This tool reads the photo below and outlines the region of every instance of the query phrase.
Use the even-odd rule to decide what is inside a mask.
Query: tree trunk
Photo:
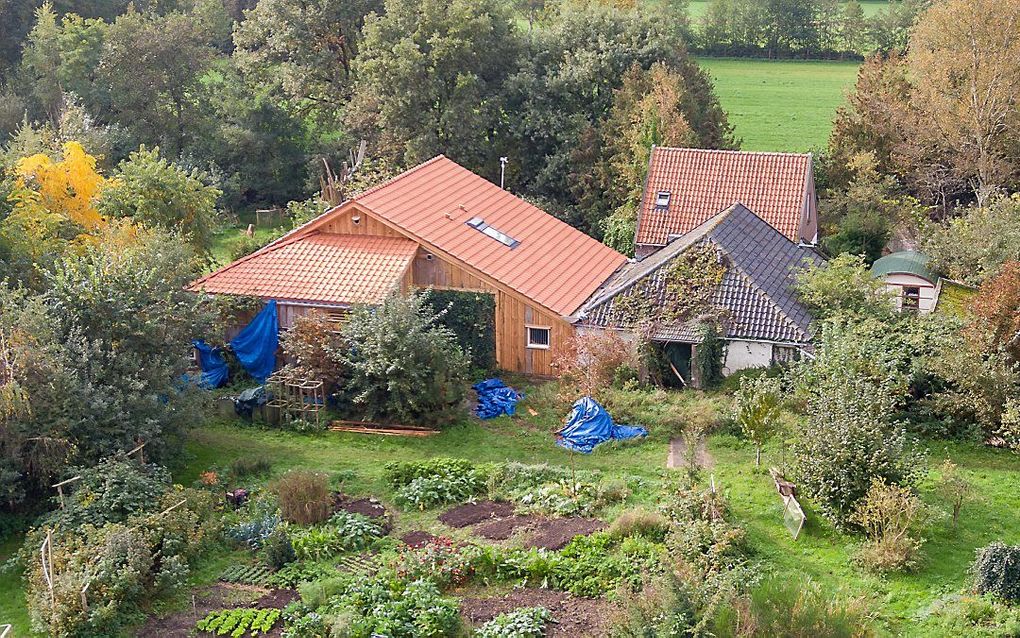
[[[755,459],[756,463],[756,467],[760,467],[761,463],[761,447],[760,445],[756,445],[756,455]]]

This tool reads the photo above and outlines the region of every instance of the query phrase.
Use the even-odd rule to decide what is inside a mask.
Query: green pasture
[[[698,62],[713,78],[717,95],[741,143],[741,150],[801,152],[825,148],[836,110],[845,101],[847,92],[855,82],[858,62],[784,60],[780,61],[742,58],[719,58],[701,57]]]

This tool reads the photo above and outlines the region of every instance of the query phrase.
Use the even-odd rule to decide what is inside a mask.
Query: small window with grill
[[[906,312],[916,312],[919,310],[920,300],[920,288],[916,286],[905,286],[901,289],[903,290],[902,301],[902,309]]]
[[[668,209],[671,197],[671,193],[668,191],[660,191],[656,194],[655,203],[655,210],[666,210]]]
[[[786,364],[800,360],[800,349],[794,346],[790,346],[772,345],[772,364]]]
[[[544,326],[526,326],[527,340],[527,347],[534,349],[548,349],[550,346],[550,338],[551,328]]]

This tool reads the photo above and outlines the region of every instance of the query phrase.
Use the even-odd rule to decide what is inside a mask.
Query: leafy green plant
[[[277,609],[263,609],[237,608],[210,612],[207,616],[197,621],[195,626],[198,631],[220,636],[229,636],[233,638],[241,638],[245,636],[255,637],[267,634],[274,626],[281,617],[281,611]]]
[[[763,375],[741,378],[740,385],[735,395],[735,418],[744,434],[756,445],[755,466],[761,466],[761,452],[764,442],[780,428],[782,389],[780,380]]]
[[[524,607],[497,616],[475,631],[475,637],[480,638],[540,638],[545,635],[545,629],[552,616],[548,610],[542,607]]]
[[[407,581],[429,579],[441,588],[463,583],[471,575],[471,556],[454,545],[451,539],[440,537],[417,547],[403,547],[388,565],[401,578]]]
[[[363,515],[344,511],[339,511],[328,522],[320,526],[293,530],[291,537],[291,543],[297,557],[302,560],[322,560],[344,552],[360,550],[365,548],[374,540],[384,535],[383,529],[377,524]]]
[[[337,575],[337,570],[333,564],[326,562],[304,561],[296,561],[287,564],[276,572],[268,579],[266,584],[274,587],[285,588],[293,588],[302,583],[311,582]]]
[[[265,566],[260,565],[235,564],[226,568],[222,573],[218,579],[223,582],[250,585],[265,585],[272,574],[272,570]]]
[[[386,465],[386,475],[391,484],[396,488],[396,499],[400,504],[422,510],[438,505],[465,501],[484,492],[486,487],[486,471],[463,459],[438,458],[414,462],[393,463]]]

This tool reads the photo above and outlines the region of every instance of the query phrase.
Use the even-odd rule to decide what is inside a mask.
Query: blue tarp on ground
[[[210,389],[218,388],[225,384],[229,376],[229,369],[221,354],[220,348],[211,346],[202,340],[193,340],[193,345],[199,354],[199,362],[202,374],[198,383],[199,387]]]
[[[565,425],[557,433],[557,444],[568,449],[586,454],[591,453],[596,446],[610,439],[620,440],[647,436],[648,432],[644,427],[615,424],[610,416],[602,406],[590,397],[585,397],[575,402]]]
[[[243,367],[252,377],[261,382],[265,381],[275,368],[275,354],[278,347],[278,323],[277,308],[275,300],[270,300],[266,305],[239,334],[230,341],[230,346]]]
[[[490,419],[505,414],[510,416],[514,415],[517,402],[524,398],[523,394],[506,385],[498,377],[482,381],[474,385],[473,389],[478,393],[478,403],[475,409],[477,416],[482,419]]]

